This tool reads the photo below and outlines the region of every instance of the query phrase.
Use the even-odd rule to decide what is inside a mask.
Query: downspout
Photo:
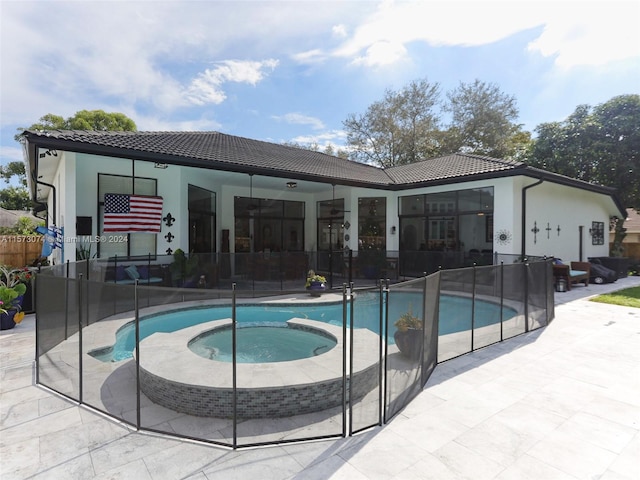
[[[544,179],[540,178],[537,182],[523,187],[522,192],[522,210],[521,227],[522,231],[521,242],[521,255],[523,259],[526,254],[526,208],[527,204],[526,200],[527,196],[527,190],[537,186],[544,182]]]
[[[38,179],[39,159],[37,155],[33,156],[35,160],[35,167],[34,176],[33,180],[35,181],[36,185],[43,185],[48,187],[52,189],[53,193],[53,215],[52,215],[54,226],[56,223],[56,203],[57,195],[56,188],[54,185],[43,182]],[[34,188],[33,199],[35,203],[42,205],[46,205],[47,204],[38,200],[37,196],[37,188],[38,187]],[[49,220],[48,215],[45,221],[47,228],[49,225]],[[37,154],[37,148],[33,150]]]

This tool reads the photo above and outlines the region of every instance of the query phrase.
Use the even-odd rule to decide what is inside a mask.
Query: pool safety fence
[[[554,318],[551,260],[540,259],[440,271],[414,279],[395,283],[381,279],[376,284],[357,288],[354,281],[315,297],[303,288],[285,290],[277,289],[201,288],[155,286],[138,278],[132,283],[106,280],[98,274],[103,265],[85,261],[44,269],[35,277],[37,383],[81,404],[139,429],[234,448],[349,436],[388,422],[422,391],[438,363],[546,325]],[[270,312],[277,312],[279,322],[335,339],[332,349],[320,346],[314,354],[293,361],[245,363],[237,344],[243,329],[259,325]],[[205,357],[190,350],[191,341],[222,327],[232,332]],[[231,351],[231,361],[220,361],[219,350]]]

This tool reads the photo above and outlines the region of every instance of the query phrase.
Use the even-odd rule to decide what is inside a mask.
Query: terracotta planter
[[[424,334],[422,329],[409,329],[405,331],[401,331],[397,330],[394,334],[394,339],[396,344],[402,355],[412,360],[417,360],[420,358]]]
[[[17,312],[16,310],[10,310],[6,313],[0,314],[0,330],[6,330],[14,328],[16,324],[14,321],[14,317]]]

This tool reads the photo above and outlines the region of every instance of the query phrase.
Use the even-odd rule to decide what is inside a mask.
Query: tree
[[[0,207],[9,210],[28,210],[32,205],[28,190],[23,187],[10,186],[10,187],[0,190]]]
[[[476,79],[472,84],[461,83],[458,87],[447,94],[448,101],[444,109],[451,113],[452,119],[447,131],[443,135],[443,150],[451,152],[464,152],[484,155],[500,158],[512,158],[522,146],[515,140],[522,138],[521,125],[514,123],[518,116],[518,110],[515,97],[502,93],[496,85],[486,83]]]
[[[581,105],[563,122],[544,123],[536,127],[537,138],[534,142],[528,164],[575,178],[615,188],[619,197],[625,206],[640,211],[640,95],[631,94],[614,97],[608,101],[593,108],[587,105]],[[616,219],[614,223],[615,233],[613,251],[618,251],[624,235],[623,223],[625,219]]]
[[[65,130],[84,130],[107,131],[136,131],[137,129],[135,122],[125,115],[117,112],[111,113],[104,112],[103,110],[82,110],[75,113],[73,116],[66,119],[60,116],[52,114],[47,114],[41,117],[38,122],[27,128],[18,128],[19,133],[14,138],[18,141],[22,141],[21,133],[25,130],[52,130],[56,129]]]
[[[27,128],[18,128],[19,133],[14,136],[15,140],[21,143],[23,142],[22,131],[27,130],[51,130],[58,129],[110,131],[136,131],[137,127],[132,119],[121,113],[107,113],[101,110],[80,110],[73,116],[66,119],[60,116],[52,114],[47,114],[41,117],[38,122]],[[22,185],[21,187],[10,187],[0,191],[0,206],[7,209],[24,210],[30,209],[32,205],[27,188],[25,165],[21,162],[11,162],[5,166],[0,166],[0,176],[8,183],[14,175],[18,176]]]
[[[434,110],[440,101],[440,88],[438,84],[431,84],[425,78],[411,83],[399,91],[386,90],[383,99],[370,105],[365,113],[360,115],[350,114],[343,123],[347,136],[347,141],[352,150],[352,158],[363,162],[385,167],[410,163],[431,157],[438,152],[438,136],[439,114]]]
[[[0,177],[4,179],[6,183],[9,183],[13,176],[17,176],[22,186],[26,187],[27,183],[26,180],[26,175],[24,163],[18,161],[14,161],[4,165],[0,165]]]

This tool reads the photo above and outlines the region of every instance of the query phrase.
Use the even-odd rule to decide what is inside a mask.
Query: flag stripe
[[[162,216],[163,201],[162,197],[145,196],[121,194],[105,194],[105,210],[103,224],[103,232],[152,232],[156,233],[160,231]]]

